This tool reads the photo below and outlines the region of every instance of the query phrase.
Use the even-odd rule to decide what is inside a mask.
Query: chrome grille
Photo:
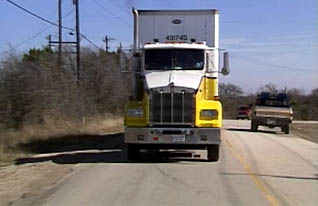
[[[150,96],[151,98],[150,106],[151,112],[151,117],[150,117],[152,125],[165,124],[177,124],[192,125],[194,121],[194,97],[193,93],[182,91],[178,93],[166,93],[159,91],[153,91]]]

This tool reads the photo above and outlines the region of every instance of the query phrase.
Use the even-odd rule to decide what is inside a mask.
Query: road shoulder
[[[0,199],[1,205],[15,205],[15,202],[26,199],[31,197],[40,195],[43,191],[47,190],[52,187],[60,180],[66,175],[71,173],[73,170],[72,166],[68,165],[57,165],[51,162],[45,162],[41,163],[20,165],[13,165],[5,167],[0,167]]]

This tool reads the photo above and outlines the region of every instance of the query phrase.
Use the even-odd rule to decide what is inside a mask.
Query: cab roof
[[[203,49],[201,50],[207,49],[211,49],[211,47],[209,47],[204,43],[188,43],[171,42],[167,43],[152,43],[146,44],[144,45],[144,49],[179,49]]]

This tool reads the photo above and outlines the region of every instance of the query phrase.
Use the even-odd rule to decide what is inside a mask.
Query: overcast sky
[[[131,8],[144,9],[218,9],[220,13],[220,46],[230,52],[231,75],[225,77],[221,77],[219,82],[233,83],[242,87],[245,92],[256,92],[259,87],[269,83],[273,83],[281,88],[298,88],[308,92],[318,87],[318,31],[318,9],[317,0],[259,0],[255,1],[249,0],[84,0],[80,0],[80,18],[81,32],[97,45],[104,48],[105,44],[102,40],[106,34],[114,39],[111,43],[111,49],[115,50],[121,41],[126,47],[132,43],[133,27]],[[4,56],[9,48],[15,48],[17,52],[24,52],[33,47],[41,47],[47,45],[46,35],[57,35],[57,28],[46,23],[22,11],[10,4],[5,0],[0,0],[0,56]],[[53,22],[57,20],[57,0],[12,0],[12,1]],[[63,25],[74,28],[74,16],[72,0],[63,0]],[[66,30],[63,39],[68,40],[73,40]],[[85,40],[82,40],[82,45],[94,47]]]

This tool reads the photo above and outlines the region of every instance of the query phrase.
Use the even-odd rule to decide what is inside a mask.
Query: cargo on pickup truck
[[[293,112],[288,102],[288,98],[286,94],[280,93],[276,95],[268,93],[263,92],[257,96],[256,104],[252,113],[251,128],[252,131],[257,131],[259,126],[266,126],[270,128],[281,127],[282,132],[289,134],[289,125],[292,121]]]

